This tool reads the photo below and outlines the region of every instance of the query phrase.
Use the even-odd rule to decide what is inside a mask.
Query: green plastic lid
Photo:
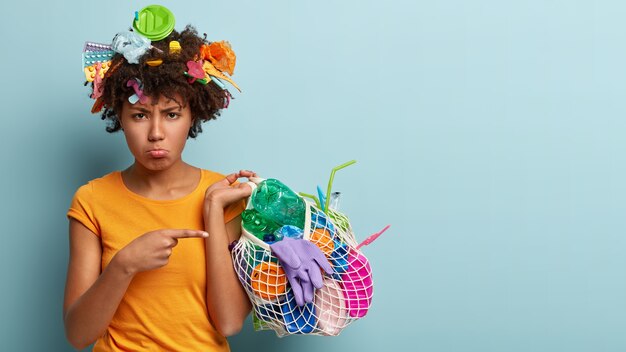
[[[164,39],[166,37],[174,30],[175,20],[174,16],[170,10],[163,6],[159,5],[149,5],[135,14],[135,19],[133,22],[133,28],[140,34],[146,37],[152,41],[156,41]]]

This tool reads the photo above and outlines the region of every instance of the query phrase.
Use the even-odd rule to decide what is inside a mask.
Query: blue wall
[[[267,177],[278,177],[299,191],[313,192],[316,185],[326,183],[331,167],[355,158],[359,162],[336,175],[335,189],[343,192],[342,204],[360,239],[390,223],[390,231],[365,251],[371,260],[376,285],[373,307],[366,318],[351,325],[338,337],[290,337],[278,340],[271,332],[254,332],[250,324],[231,341],[234,351],[479,351],[626,351],[626,255],[626,153],[626,3],[617,0],[437,1],[247,1],[162,1],[178,18],[177,30],[191,22],[211,40],[228,39],[239,57],[234,78],[243,90],[220,119],[204,125],[204,133],[188,143],[184,158],[193,165],[225,172],[247,167]],[[82,86],[81,53],[84,41],[109,42],[114,34],[130,26],[133,13],[149,2],[67,0],[40,3],[21,1],[3,5],[1,66],[2,75],[1,202],[2,226],[0,342],[6,351],[71,351],[64,337],[61,312],[68,252],[66,209],[76,188],[91,179],[127,166],[133,161],[121,134],[108,135],[99,116],[89,114],[88,89]]]

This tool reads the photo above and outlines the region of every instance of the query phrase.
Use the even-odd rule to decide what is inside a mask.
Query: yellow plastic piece
[[[155,67],[161,65],[163,61],[162,59],[152,59],[154,60],[150,60],[146,61],[146,64],[150,66]]]
[[[180,53],[182,49],[180,43],[177,41],[171,41],[169,44],[169,53],[172,54],[178,54]]]
[[[204,61],[203,66],[205,73],[211,76],[213,76],[217,78],[225,80],[234,86],[237,90],[241,92],[241,90],[232,79],[231,79],[225,75],[217,69],[208,61]]]
[[[97,62],[96,64],[89,66],[85,67],[84,70],[85,75],[88,82],[92,82],[95,78],[96,72],[96,68]],[[105,62],[101,62],[100,74],[100,78],[104,78],[104,74],[107,72],[111,65],[111,61],[107,61]]]

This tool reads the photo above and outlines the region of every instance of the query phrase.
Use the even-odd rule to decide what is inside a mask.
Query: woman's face
[[[151,101],[144,105],[139,102],[135,104],[125,101],[121,113],[120,121],[128,146],[136,161],[147,169],[152,170],[162,170],[167,169],[180,160],[192,122],[191,112],[188,105],[180,107],[177,102],[168,98],[161,96],[157,104],[152,106]],[[177,101],[183,101],[177,96]]]

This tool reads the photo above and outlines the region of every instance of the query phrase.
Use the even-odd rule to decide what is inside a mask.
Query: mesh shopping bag
[[[293,334],[338,335],[343,329],[354,321],[366,315],[371,304],[373,292],[372,270],[367,259],[360,250],[347,217],[336,210],[330,209],[322,211],[318,205],[299,195],[291,193],[292,201],[298,203],[301,210],[300,214],[292,203],[279,210],[286,216],[281,222],[266,218],[255,206],[260,207],[258,199],[259,188],[255,188],[243,216],[242,236],[232,249],[232,258],[237,275],[253,306],[253,318],[255,331],[273,329],[279,337]],[[309,241],[319,248],[332,267],[332,274],[323,273],[323,286],[315,291],[312,302],[299,306],[294,296],[294,289],[290,284],[281,262],[273,253],[270,244],[282,241],[286,237],[295,238]],[[251,186],[263,187],[266,182],[278,180],[253,178]],[[269,192],[266,200],[271,204],[276,194]]]

